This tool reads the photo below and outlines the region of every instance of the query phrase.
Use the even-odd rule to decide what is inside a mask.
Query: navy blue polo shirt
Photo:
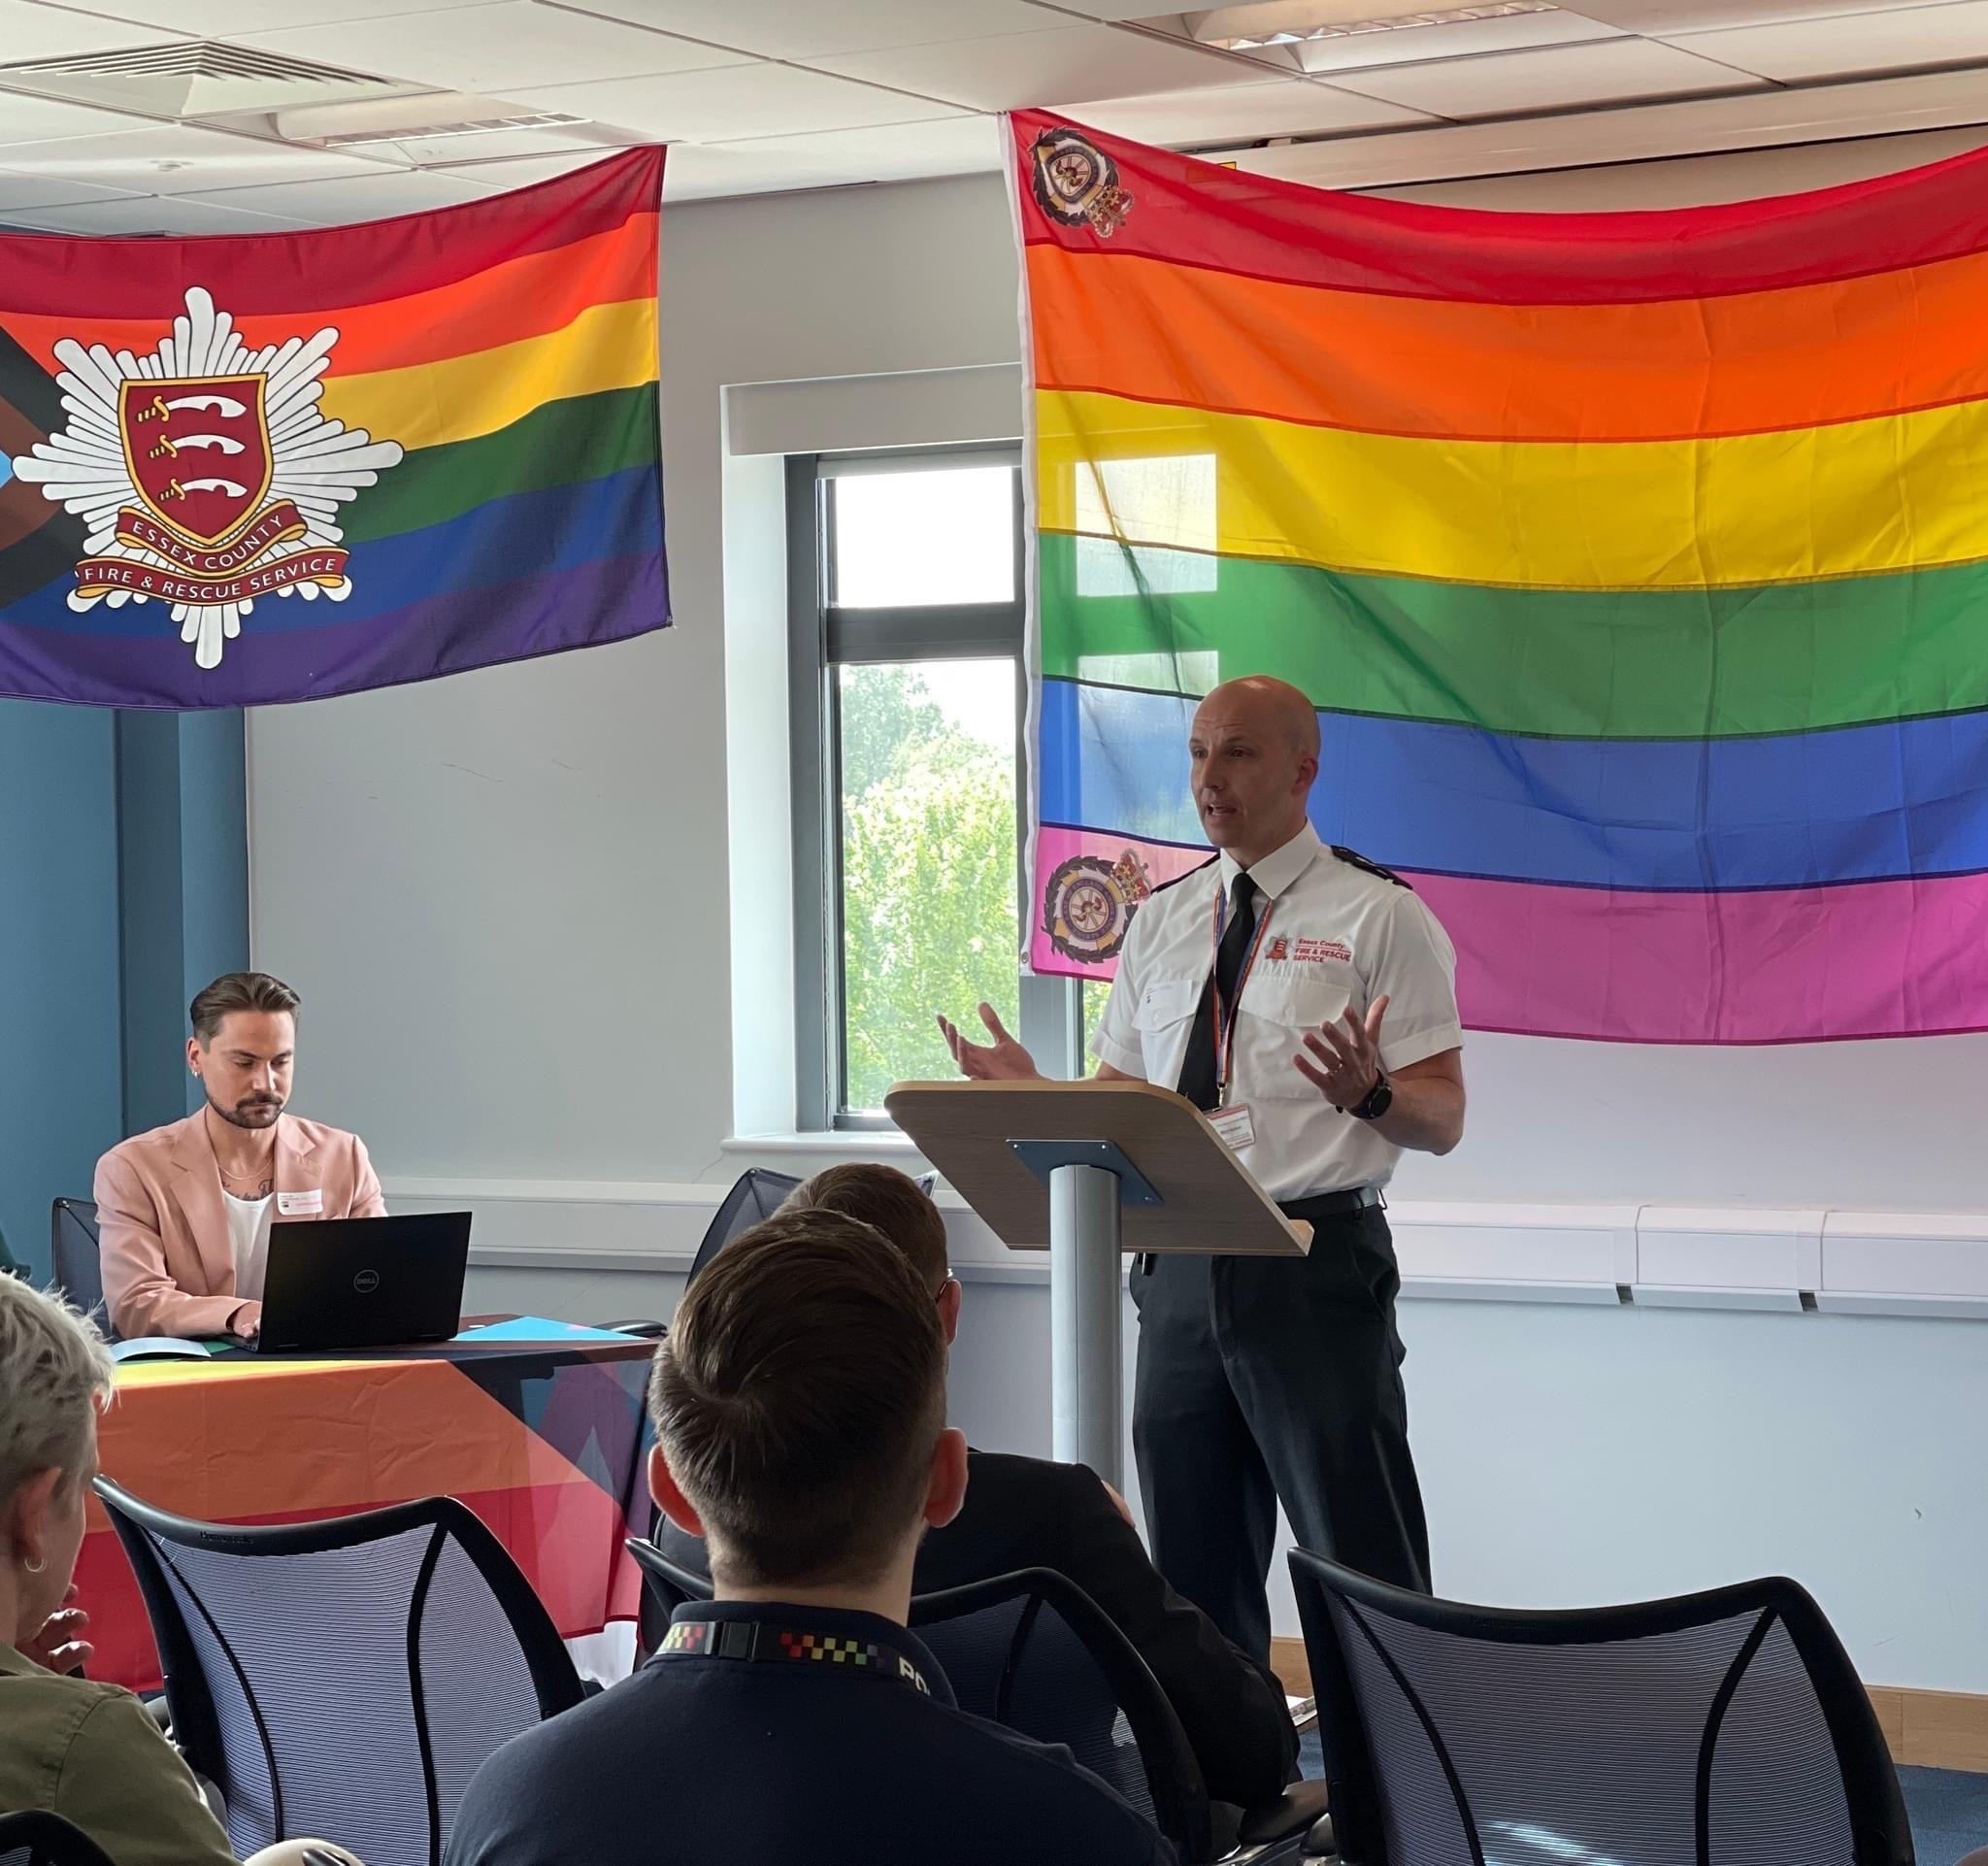
[[[697,1601],[678,1610],[668,1649],[626,1682],[508,1743],[480,1767],[463,1798],[447,1849],[447,1866],[705,1866],[706,1862],[807,1861],[809,1866],[888,1866],[926,1861],[967,1866],[1175,1866],[1176,1853],[1138,1812],[1059,1748],[1044,1746],[960,1711],[933,1656],[908,1629],[873,1615],[764,1603]],[[711,1651],[712,1644],[735,1650],[750,1640],[779,1657],[747,1659]]]

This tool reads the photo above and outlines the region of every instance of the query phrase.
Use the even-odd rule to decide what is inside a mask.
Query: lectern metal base
[[[1054,1456],[1061,1461],[1083,1463],[1123,1493],[1123,1372],[1120,1285],[1122,1187],[1118,1175],[1095,1165],[1058,1164],[1049,1174]]]

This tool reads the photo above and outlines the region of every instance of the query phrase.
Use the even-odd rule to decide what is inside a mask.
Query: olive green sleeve
[[[235,1856],[223,1830],[206,1807],[192,1774],[136,1697],[122,1691],[105,1695],[81,1722],[60,1766],[54,1810],[92,1838],[116,1866],[234,1866]]]

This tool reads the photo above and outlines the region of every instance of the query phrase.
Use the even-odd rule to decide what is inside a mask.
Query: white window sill
[[[917,1157],[917,1150],[909,1137],[893,1127],[876,1130],[837,1130],[807,1133],[781,1133],[729,1137],[720,1143],[725,1155],[827,1155],[855,1160],[886,1155]]]

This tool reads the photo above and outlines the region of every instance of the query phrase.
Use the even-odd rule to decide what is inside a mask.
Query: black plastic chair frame
[[[1840,1771],[1857,1866],[1914,1866],[1910,1830],[1890,1754],[1863,1683],[1819,1605],[1797,1582],[1773,1576],[1691,1595],[1608,1607],[1556,1611],[1475,1607],[1406,1591],[1339,1565],[1301,1548],[1288,1556],[1316,1702],[1334,1832],[1342,1860],[1361,1866],[1388,1866],[1376,1774],[1358,1696],[1326,1593],[1425,1630],[1508,1646],[1582,1646],[1658,1637],[1754,1614],[1757,1621],[1732,1661],[1710,1712],[1699,1765],[1697,1821],[1700,1859],[1706,1858],[1706,1805],[1713,1739],[1749,1662],[1776,1621],[1784,1627],[1811,1681]],[[1415,1713],[1448,1782],[1466,1833],[1478,1846],[1460,1782],[1428,1710],[1393,1658],[1355,1616],[1356,1624]]]
[[[429,1583],[447,1541],[454,1540],[489,1586],[519,1643],[544,1720],[575,1706],[584,1698],[583,1684],[541,1600],[494,1533],[466,1506],[449,1497],[428,1498],[334,1518],[290,1524],[236,1527],[183,1517],[148,1504],[101,1476],[93,1483],[137,1576],[161,1659],[174,1740],[197,1776],[218,1780],[228,1775],[217,1714],[207,1675],[162,1564],[169,1560],[151,1540],[238,1556],[277,1558],[343,1549],[425,1528],[433,1531],[409,1604],[409,1628],[418,1627]],[[261,1743],[277,1830],[285,1829],[281,1773],[254,1691],[221,1630],[207,1614],[194,1587],[185,1594],[229,1663]],[[428,1803],[431,1857],[440,1858],[440,1807],[426,1721],[418,1714],[422,1699],[417,1643],[411,1637],[408,1657]]]

